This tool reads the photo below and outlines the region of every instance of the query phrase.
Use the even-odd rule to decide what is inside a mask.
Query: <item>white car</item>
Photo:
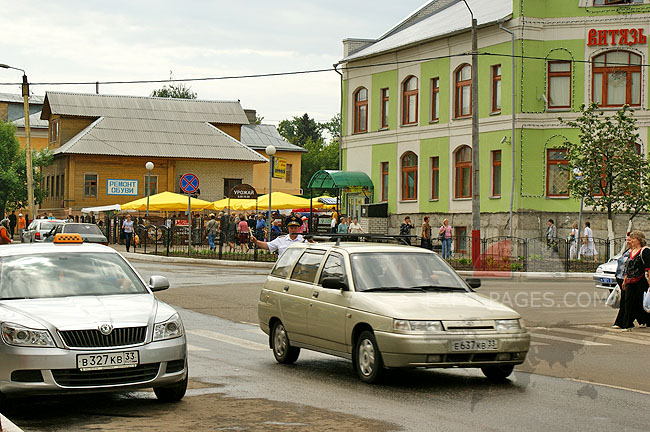
[[[598,266],[596,271],[593,275],[593,279],[595,283],[596,288],[609,290],[610,292],[617,286],[616,277],[617,261],[620,256],[621,255],[617,255],[609,260],[609,261]]]
[[[79,234],[57,234],[53,243],[47,243],[0,246],[0,407],[5,396],[15,393],[37,393],[122,391],[145,387],[152,388],[159,399],[165,401],[178,401],[185,395],[188,377],[186,338],[182,322],[176,310],[156,298],[152,292],[169,288],[168,280],[161,276],[152,276],[147,284],[121,255],[111,248],[95,244],[83,244]]]

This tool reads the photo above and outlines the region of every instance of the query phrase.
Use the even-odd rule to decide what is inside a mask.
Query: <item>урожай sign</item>
[[[232,188],[229,194],[228,198],[233,199],[257,199],[257,193],[255,189],[251,185],[247,184],[239,184]]]
[[[107,195],[117,195],[138,196],[138,180],[120,179],[107,179]]]

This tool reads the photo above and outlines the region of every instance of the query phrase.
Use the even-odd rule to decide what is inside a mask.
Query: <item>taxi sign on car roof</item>
[[[83,240],[81,235],[76,233],[71,233],[67,234],[61,233],[59,233],[54,236],[53,242],[56,243],[83,243]]]

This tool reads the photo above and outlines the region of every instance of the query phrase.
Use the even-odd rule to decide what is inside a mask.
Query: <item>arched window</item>
[[[367,125],[368,103],[368,92],[366,88],[361,88],[355,92],[354,97],[354,133],[367,132]]]
[[[455,117],[458,118],[468,117],[472,115],[471,98],[471,66],[468,64],[460,65],[455,72],[455,86],[456,90],[455,95]]]
[[[418,165],[418,157],[412,152],[407,152],[402,156],[401,161],[402,196],[402,200],[417,200],[417,187]]]
[[[463,146],[456,151],[454,159],[455,163],[455,198],[470,198],[472,193],[472,152],[470,146]]]
[[[418,120],[417,110],[418,106],[418,80],[415,76],[411,76],[403,83],[402,120],[402,124],[406,125],[411,124],[416,124]]]
[[[592,60],[592,100],[602,107],[620,107],[626,104],[633,106],[640,106],[641,102],[641,56],[631,52],[618,50],[604,53],[597,56]]]

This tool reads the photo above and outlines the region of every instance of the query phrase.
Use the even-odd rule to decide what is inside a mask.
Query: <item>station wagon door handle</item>
[[[283,287],[283,289],[286,293],[289,289],[289,286],[287,285]]]
[[[319,294],[319,292],[318,291],[314,291],[312,294],[313,299],[314,298],[318,298]]]

